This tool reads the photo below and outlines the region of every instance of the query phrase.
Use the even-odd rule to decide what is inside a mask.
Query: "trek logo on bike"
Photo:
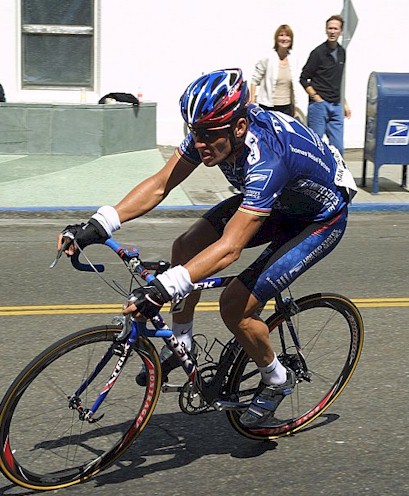
[[[300,432],[326,411],[347,385],[357,366],[363,346],[364,326],[359,310],[351,300],[339,294],[318,292],[295,299],[291,296],[283,298],[278,289],[273,301],[273,313],[265,319],[270,336],[277,342],[280,362],[295,374],[297,389],[292,401],[280,401],[273,416],[260,426],[246,426],[241,420],[243,412],[254,401],[261,411],[272,400],[258,396],[260,377],[259,368],[233,336],[225,342],[216,337],[209,339],[202,333],[196,334],[202,345],[195,339],[197,353],[186,352],[184,344],[173,333],[160,315],[152,317],[149,329],[146,322],[120,316],[112,322],[79,330],[49,345],[18,374],[0,401],[0,472],[14,484],[33,491],[58,490],[83,482],[112,466],[136,440],[143,445],[147,438],[140,435],[152,417],[161,393],[176,393],[179,410],[189,415],[224,411],[231,426],[238,433],[252,440],[268,441]],[[137,276],[147,282],[151,275],[148,267],[155,267],[167,261],[144,262],[139,256],[139,249],[127,250],[110,237],[104,244],[121,258],[129,272],[132,284]],[[162,381],[168,372],[151,338],[162,338],[181,367],[182,381],[174,385]],[[226,288],[237,275],[230,275],[205,279],[195,284],[194,290],[199,291]],[[147,375],[143,384],[135,380],[143,367]],[[167,411],[165,402],[161,407],[173,422],[174,407]],[[89,272],[88,265],[74,263],[76,269]],[[283,386],[281,395],[291,394],[293,387]],[[288,288],[288,276],[277,283]],[[321,245],[307,257],[319,256]],[[202,322],[204,332],[214,325]],[[119,294],[128,300],[128,291],[124,290]],[[52,265],[56,263],[63,251],[61,249]],[[305,257],[305,264],[314,261]]]

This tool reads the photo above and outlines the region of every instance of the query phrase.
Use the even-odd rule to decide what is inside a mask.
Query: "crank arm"
[[[179,394],[183,389],[183,385],[173,385],[166,383],[164,383],[161,388],[161,391],[164,393],[178,392]]]
[[[251,403],[236,402],[232,401],[226,401],[218,400],[213,403],[213,407],[218,411],[235,410],[241,410],[249,407]]]

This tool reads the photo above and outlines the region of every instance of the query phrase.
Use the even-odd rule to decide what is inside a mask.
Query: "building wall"
[[[239,0],[208,0],[201,2],[194,0],[97,0],[97,22],[96,91],[85,94],[85,103],[96,103],[103,94],[116,91],[143,93],[144,100],[157,102],[157,142],[164,145],[177,145],[183,136],[183,124],[179,114],[178,101],[187,84],[204,72],[226,67],[241,67],[246,78],[250,79],[255,62],[271,50],[273,33],[279,24],[286,23],[293,28],[295,35],[292,63],[296,79],[311,50],[325,40],[325,21],[330,15],[342,12],[343,0],[316,0],[309,2],[302,0],[258,0],[254,2]],[[364,145],[367,81],[371,72],[409,72],[409,53],[407,41],[407,29],[409,18],[409,2],[402,0],[391,2],[384,0],[352,0],[359,20],[356,31],[348,47],[346,73],[346,96],[352,110],[352,117],[345,125],[345,148],[358,148]],[[8,102],[77,103],[81,101],[80,91],[20,90],[20,41],[19,0],[2,0],[2,10],[0,18],[0,43],[3,48],[0,63],[0,80],[4,87]],[[308,101],[302,87],[296,82],[297,105],[305,112]]]

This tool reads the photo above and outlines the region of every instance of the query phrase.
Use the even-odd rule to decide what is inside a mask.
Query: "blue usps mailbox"
[[[362,183],[365,187],[367,161],[373,162],[374,168],[372,191],[375,194],[379,192],[379,168],[385,164],[402,164],[402,187],[406,187],[407,173],[407,164],[409,164],[409,73],[388,73],[372,72],[369,77],[367,94],[366,124]]]

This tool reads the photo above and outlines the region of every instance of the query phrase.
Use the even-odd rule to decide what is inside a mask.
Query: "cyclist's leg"
[[[226,289],[221,300],[221,314],[226,325],[235,335],[245,351],[255,362],[261,375],[261,380],[249,407],[240,417],[240,423],[244,426],[250,428],[263,427],[270,419],[285,396],[292,393],[296,383],[295,375],[293,371],[285,367],[279,360],[273,349],[269,336],[269,329],[267,324],[255,313],[261,303],[237,277]]]
[[[242,195],[237,195],[223,201],[205,213],[203,217],[193,224],[189,230],[176,239],[172,248],[172,266],[184,264],[207,247],[218,240],[222,235],[225,225],[237,209],[242,200]],[[192,322],[195,308],[200,298],[200,292],[198,291],[189,295],[185,302],[184,308],[181,312],[173,314],[173,319],[174,323],[181,324]]]
[[[280,222],[280,217],[276,216],[276,226],[271,219],[271,229],[272,241],[256,261],[239,276],[223,293],[221,300],[221,313],[226,326],[234,333],[246,352],[258,364],[264,383],[256,394],[248,411],[243,416],[242,421],[249,426],[262,425],[258,422],[265,422],[285,396],[291,392],[295,384],[295,378],[291,370],[278,382],[276,374],[268,376],[265,368],[272,355],[273,350],[268,339],[268,327],[253,314],[259,301],[264,303],[286,288],[301,274],[332,251],[341,239],[346,226],[347,209],[327,223],[317,223],[297,226],[295,222]],[[256,406],[259,404],[268,404],[269,408]],[[273,369],[271,361],[267,370]],[[271,381],[267,381],[270,376]]]
[[[184,233],[175,240],[173,244],[171,261],[173,266],[184,264],[211,244],[215,242],[220,237],[211,224],[204,218],[200,218]],[[200,298],[200,291],[194,292],[185,299],[183,311],[173,314],[173,321],[181,324],[193,321],[194,309]]]
[[[261,304],[260,302],[240,280],[236,277],[223,292],[220,301],[220,307],[221,315],[225,324],[228,328],[236,337],[248,355],[252,357],[256,364],[260,367],[266,366],[272,362],[274,358],[274,351],[269,339],[269,331],[267,326],[262,319],[258,317],[256,313]]]
[[[242,272],[238,277],[259,301],[266,302],[287,288],[302,274],[330,253],[340,241],[346,229],[348,211],[346,207],[343,211],[328,221],[294,226],[295,221],[287,222],[288,228],[282,224],[283,231],[280,238],[274,239],[253,264]]]
[[[267,247],[258,258],[223,291],[220,300],[221,315],[228,329],[234,334],[249,356],[251,356],[259,367],[264,367],[271,363],[274,353],[268,338],[269,332],[263,321],[256,314],[259,307],[275,295],[271,294],[264,299],[254,292],[254,287],[258,280],[263,281],[265,285],[270,286],[263,273],[295,244],[299,243],[298,238],[310,224],[297,223],[289,220],[278,211],[273,211],[248,246],[253,247],[269,243]],[[310,226],[308,233],[315,229]]]
[[[242,195],[237,195],[221,202],[204,214],[204,216],[193,224],[189,229],[175,240],[173,244],[171,261],[173,266],[184,264],[207,247],[218,240],[221,236],[225,226],[229,219],[237,209],[242,200]],[[184,346],[187,351],[191,351],[193,357],[195,358],[198,351],[193,339],[193,321],[195,308],[200,299],[200,291],[195,291],[184,300],[180,310],[172,313],[172,329],[176,338]],[[166,381],[170,371],[180,366],[180,362],[171,351],[165,346],[161,349],[160,358],[162,365],[162,378]],[[136,378],[136,382],[140,385],[146,385],[146,372],[143,366],[141,370]]]

